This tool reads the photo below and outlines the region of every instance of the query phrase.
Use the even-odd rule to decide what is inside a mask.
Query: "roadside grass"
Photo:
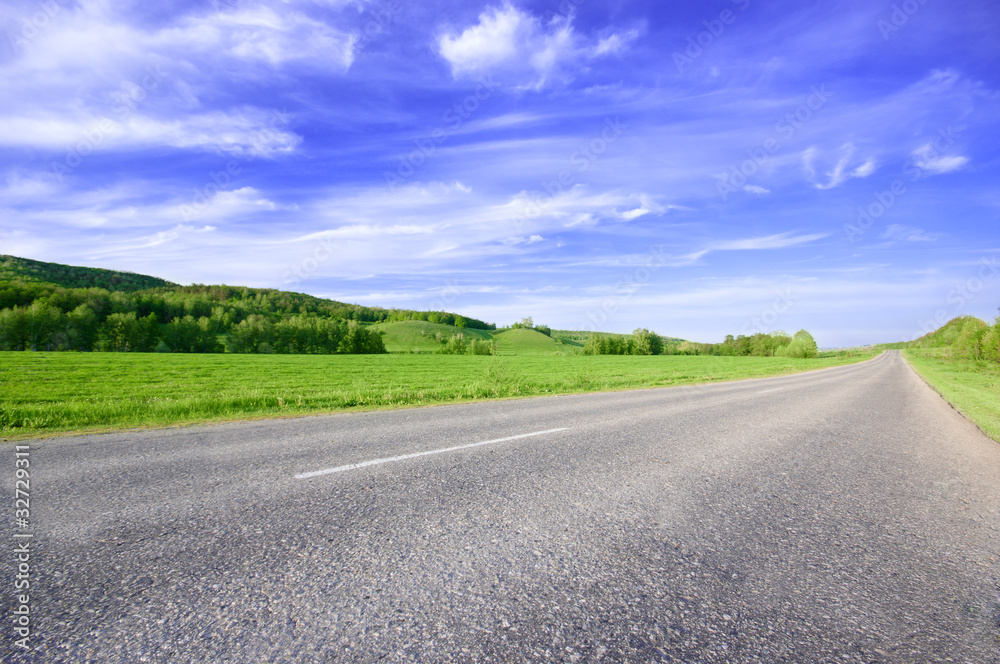
[[[425,355],[286,355],[74,353],[0,352],[0,434],[8,439],[74,432],[89,432],[231,420],[406,407],[493,399],[682,385],[780,375],[852,363],[874,356],[874,352],[808,360],[783,358],[687,356],[534,356],[516,357]]]
[[[929,349],[907,349],[903,351],[904,356],[919,374],[950,403],[991,437],[1000,442],[1000,367],[970,361],[949,359],[949,349],[933,348]]]

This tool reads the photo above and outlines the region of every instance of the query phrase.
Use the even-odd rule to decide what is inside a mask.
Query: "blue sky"
[[[1000,298],[1000,13],[992,0],[627,2],[616,0],[517,2],[353,0],[132,3],[124,1],[16,0],[0,8],[0,252],[42,260],[143,272],[183,283],[223,283],[280,288],[369,305],[455,311],[503,325],[527,316],[557,328],[628,332],[639,326],[698,341],[719,341],[727,334],[808,328],[825,347],[913,338],[959,314],[994,319]]]

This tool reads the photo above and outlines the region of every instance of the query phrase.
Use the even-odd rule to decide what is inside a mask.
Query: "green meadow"
[[[856,362],[872,357],[874,353],[852,353],[809,359],[764,357],[521,355],[517,357],[401,354],[385,355],[275,355],[35,352],[0,352],[0,434],[9,439],[68,433],[179,425],[205,422],[406,407],[494,399],[684,385],[788,374]]]

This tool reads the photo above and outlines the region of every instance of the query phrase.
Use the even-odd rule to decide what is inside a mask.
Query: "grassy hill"
[[[376,324],[371,328],[381,334],[386,348],[391,353],[406,353],[410,352],[427,353],[434,353],[442,347],[442,343],[438,338],[438,334],[443,341],[458,334],[463,334],[467,340],[478,339],[489,341],[492,337],[489,331],[469,328],[459,328],[454,326],[424,321],[402,321]]]
[[[7,255],[0,255],[0,281],[23,281],[55,284],[67,288],[101,288],[109,291],[132,292],[154,288],[173,287],[178,285],[166,280],[145,275],[105,269],[74,266],[39,261]]]
[[[916,348],[944,348],[953,346],[962,334],[967,325],[971,325],[978,329],[985,329],[988,325],[982,320],[972,316],[961,316],[953,319],[940,328],[906,344],[907,347]]]
[[[497,355],[564,355],[575,354],[579,351],[578,347],[564,343],[532,329],[519,328],[495,332],[493,338],[497,341]]]

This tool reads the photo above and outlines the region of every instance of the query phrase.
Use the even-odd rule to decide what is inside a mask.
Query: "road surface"
[[[930,662],[1000,663],[1000,447],[949,407],[915,375],[898,354],[891,351],[867,363],[793,376],[722,384],[217,425],[30,442],[30,525],[18,528],[12,511],[0,569],[4,583],[3,661],[72,662]],[[30,652],[16,646],[16,545],[30,532]],[[5,495],[14,495],[15,448],[3,445]]]

